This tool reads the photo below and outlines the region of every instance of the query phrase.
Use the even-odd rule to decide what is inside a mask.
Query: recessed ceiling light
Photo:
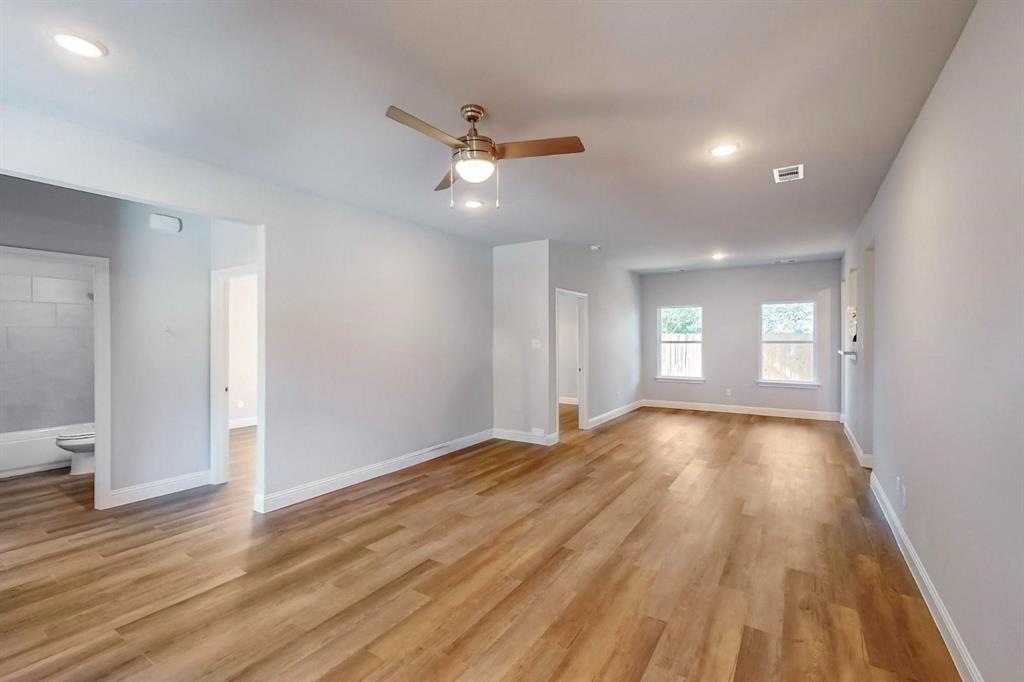
[[[478,200],[468,200],[464,203],[465,207],[474,209],[483,207],[483,202]]]
[[[716,252],[711,256],[713,260],[717,261],[721,260],[725,258],[725,254],[721,252]]]
[[[738,144],[730,143],[713,147],[709,151],[713,156],[720,157],[728,156],[734,154],[739,148]]]
[[[105,46],[98,42],[86,39],[82,37],[66,33],[54,33],[53,38],[57,45],[70,52],[79,56],[90,58],[99,58],[108,54],[108,50]]]

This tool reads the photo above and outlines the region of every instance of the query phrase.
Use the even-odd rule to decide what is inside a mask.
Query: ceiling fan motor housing
[[[467,146],[453,151],[453,160],[456,162],[463,160],[480,159],[495,162],[495,146],[492,138],[476,135],[459,137]]]

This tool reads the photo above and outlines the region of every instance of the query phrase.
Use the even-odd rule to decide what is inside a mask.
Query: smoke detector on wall
[[[804,164],[797,164],[790,166],[782,167],[773,169],[773,174],[775,183],[781,183],[804,179]]]

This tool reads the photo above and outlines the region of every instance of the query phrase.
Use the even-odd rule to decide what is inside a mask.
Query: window
[[[815,305],[813,301],[800,302],[766,303],[761,306],[761,344],[760,381],[767,382],[815,384]]]
[[[702,379],[702,308],[698,306],[683,306],[658,308],[659,342],[658,378],[677,379]]]

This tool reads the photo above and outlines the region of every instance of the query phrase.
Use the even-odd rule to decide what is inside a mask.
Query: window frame
[[[697,304],[680,304],[676,305],[657,306],[655,323],[657,328],[657,354],[655,381],[661,381],[687,383],[706,383],[703,370],[703,305]],[[696,344],[701,344],[701,376],[676,376],[663,374],[662,369],[661,348],[663,343]],[[696,308],[700,310],[701,322],[701,341],[663,341],[661,319],[663,309]]]
[[[761,386],[799,388],[816,388],[820,387],[818,371],[818,326],[817,301],[813,299],[796,299],[794,300],[771,300],[761,302],[758,308],[758,344],[757,348],[758,362],[758,371],[756,383]],[[812,320],[811,341],[764,341],[764,313],[763,308],[768,305],[803,304],[810,303],[812,307]],[[765,379],[763,372],[764,347],[765,343],[774,344],[809,344],[811,348],[811,361],[812,377],[809,381],[787,380],[777,380]]]

